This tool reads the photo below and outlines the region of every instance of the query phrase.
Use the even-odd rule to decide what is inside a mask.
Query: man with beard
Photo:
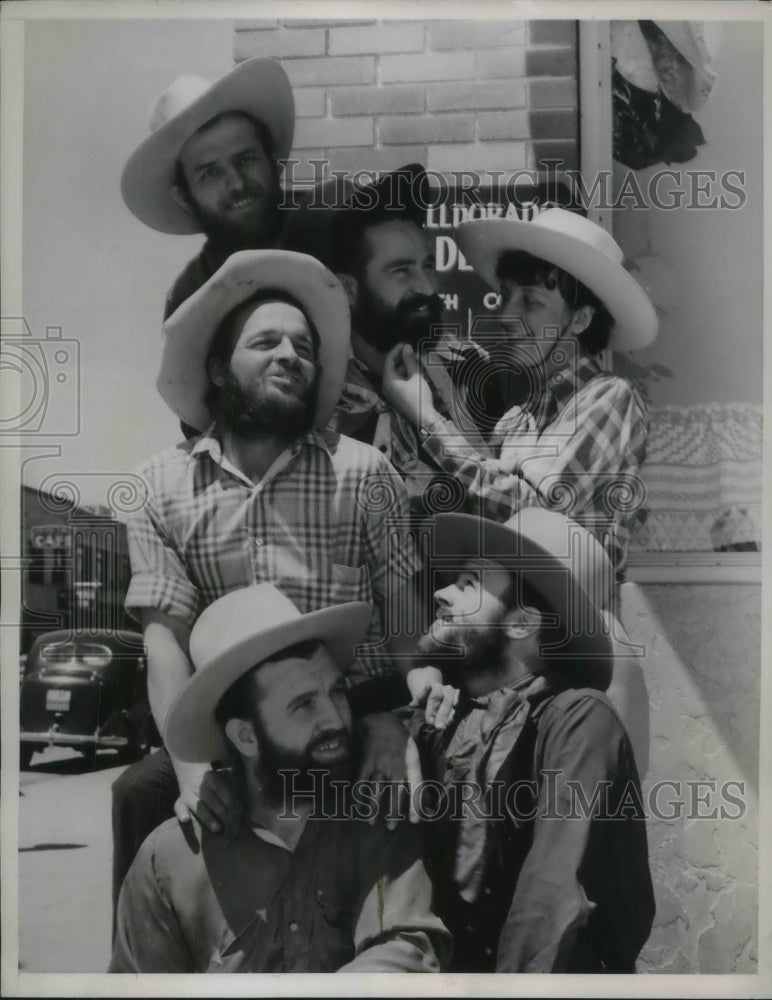
[[[382,824],[369,825],[335,805],[356,771],[357,746],[343,673],[356,643],[364,638],[371,614],[367,603],[345,603],[302,615],[290,600],[272,585],[263,583],[222,596],[204,611],[190,634],[190,652],[196,669],[169,711],[164,739],[177,758],[198,762],[233,760],[244,805],[240,818],[220,837],[201,827],[186,831],[170,820],[149,836],[133,864],[121,892],[111,972],[146,973],[245,972],[439,972],[450,948],[447,931],[431,909],[431,886],[423,864],[418,829],[404,822],[391,834]]]
[[[613,570],[598,541],[579,525],[554,512],[527,507],[504,525],[463,514],[438,515],[434,523],[434,557],[462,570],[444,573],[450,582],[436,591],[437,619],[418,647],[434,663],[454,668],[461,688],[454,720],[444,729],[425,722],[416,732],[424,775],[442,781],[447,795],[444,826],[433,829],[433,877],[438,895],[438,912],[454,936],[453,972],[631,973],[652,926],[654,909],[641,790],[632,745],[610,699],[603,693],[612,671],[614,619],[603,612],[613,586]],[[428,704],[427,721],[436,705]]]
[[[468,385],[473,378],[485,384],[486,354],[479,347],[444,327],[433,245],[424,225],[430,195],[426,173],[420,165],[412,164],[382,176],[373,184],[343,187],[331,181],[310,191],[295,211],[289,212],[280,243],[290,249],[312,253],[336,273],[349,294],[352,318],[352,353],[344,389],[331,424],[337,431],[374,445],[388,458],[406,482],[412,513],[418,517],[433,512],[433,498],[447,500],[455,494],[453,478],[444,473],[442,465],[423,447],[414,426],[393,407],[384,396],[382,381],[387,354],[398,345],[406,344],[418,352],[437,410],[454,421],[483,454],[490,453],[478,426],[487,417],[480,407],[470,405]]]
[[[279,204],[281,197],[279,161],[289,156],[294,130],[294,100],[289,80],[280,65],[271,59],[251,59],[243,63],[214,84],[193,75],[180,76],[152,103],[149,115],[150,134],[128,159],[121,177],[121,191],[127,207],[142,223],[158,231],[178,235],[202,232],[207,238],[200,252],[186,266],[167,293],[164,321],[217,271],[231,253],[244,249],[260,249],[274,247],[281,227]],[[182,430],[186,437],[195,436],[195,429],[182,423]]]
[[[167,297],[164,320],[215,273],[231,253],[243,249],[272,248],[280,230],[280,161],[289,156],[294,130],[294,101],[289,81],[280,64],[267,58],[246,61],[214,84],[195,76],[180,76],[152,104],[149,115],[151,133],[131,155],[121,177],[121,191],[127,207],[142,223],[158,231],[178,235],[202,232],[207,241],[175,281]]]
[[[158,389],[175,413],[202,435],[152,458],[138,470],[148,489],[142,505],[127,521],[132,574],[126,605],[142,622],[147,650],[150,706],[160,731],[170,705],[192,672],[188,650],[191,626],[203,609],[227,592],[264,580],[275,584],[305,613],[336,603],[365,600],[372,612],[365,651],[346,674],[358,714],[391,707],[381,699],[404,697],[406,685],[393,666],[408,674],[415,641],[407,632],[415,599],[414,576],[420,564],[405,536],[406,496],[402,482],[382,455],[367,445],[320,429],[327,425],[343,385],[349,348],[349,309],[345,293],[335,277],[318,261],[303,254],[267,250],[238,252],[166,322]],[[215,831],[232,804],[228,784],[207,785],[213,799],[200,794],[206,767],[175,760],[163,750],[130,767],[113,786],[114,897],[143,838],[174,810],[182,822],[194,813]],[[397,722],[381,716],[367,721],[370,738],[364,763],[388,776],[403,775],[404,737]],[[412,677],[407,685],[414,694],[419,681]]]
[[[460,224],[457,235],[460,251],[480,275],[501,295],[501,335],[511,354],[510,373],[520,373],[520,402],[501,416],[490,438],[493,456],[478,449],[462,427],[436,409],[430,389],[409,346],[390,355],[384,366],[383,395],[409,420],[421,438],[423,449],[464,488],[482,515],[502,521],[521,508],[533,505],[556,509],[578,520],[602,541],[621,580],[623,573],[631,524],[645,497],[638,472],[645,455],[648,420],[646,405],[637,389],[625,379],[602,369],[597,358],[601,351],[645,348],[655,339],[659,320],[645,292],[622,265],[622,250],[600,226],[563,208],[549,208],[530,221],[489,219]]]

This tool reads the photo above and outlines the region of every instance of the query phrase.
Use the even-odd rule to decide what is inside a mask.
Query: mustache
[[[229,198],[226,204],[230,207],[245,198],[262,198],[266,195],[266,190],[264,186],[260,184],[249,184],[244,186],[241,192]]]
[[[439,319],[441,315],[441,301],[438,295],[425,295],[420,293],[416,293],[401,301],[397,307],[397,312],[402,318],[425,306],[431,319]]]
[[[350,733],[344,728],[334,729],[330,729],[326,730],[321,733],[310,742],[307,749],[309,753],[316,749],[324,743],[330,740],[340,739],[349,750],[351,746],[351,740]]]

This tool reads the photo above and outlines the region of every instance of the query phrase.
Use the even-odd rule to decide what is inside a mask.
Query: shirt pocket
[[[366,565],[357,567],[336,563],[329,563],[329,590],[331,603],[336,604],[358,601],[362,601],[372,604],[372,599],[368,569]]]

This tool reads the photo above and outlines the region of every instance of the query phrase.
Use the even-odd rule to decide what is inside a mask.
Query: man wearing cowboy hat
[[[234,253],[210,281],[190,297],[165,324],[158,389],[174,412],[202,435],[156,456],[139,469],[148,489],[144,504],[128,521],[132,577],[125,604],[143,623],[148,655],[148,687],[153,714],[160,729],[170,704],[193,670],[187,653],[191,626],[202,610],[223,594],[261,580],[279,586],[304,613],[326,606],[361,599],[372,609],[366,649],[348,673],[359,712],[379,708],[384,682],[404,694],[404,682],[393,671],[392,657],[406,673],[415,641],[407,634],[419,561],[404,535],[406,497],[402,482],[387,461],[370,446],[323,430],[328,423],[344,381],[349,347],[349,310],[346,295],[336,278],[317,259],[293,252],[264,250]],[[120,777],[113,788],[114,895],[137,849],[148,832],[174,809],[182,821],[193,812],[215,828],[219,801],[204,803],[198,797],[205,768],[173,760],[162,751],[136,764]],[[396,755],[394,740],[386,742],[387,763]]]
[[[467,375],[485,362],[484,353],[469,340],[461,340],[444,325],[433,246],[424,227],[429,195],[427,174],[420,164],[411,164],[380,176],[375,182],[358,186],[329,181],[308,192],[295,210],[288,211],[280,245],[315,255],[337,274],[348,294],[352,312],[352,351],[345,385],[331,424],[338,431],[372,444],[388,458],[406,482],[412,513],[421,516],[431,512],[434,493],[447,493],[449,477],[431,455],[424,450],[415,428],[384,398],[381,383],[387,353],[403,342],[419,350],[429,376],[436,407],[463,427],[466,433],[486,455],[487,447],[467,409]]]
[[[339,804],[356,771],[356,739],[342,671],[367,631],[371,611],[367,603],[345,603],[304,614],[277,588],[265,583],[228,593],[206,608],[191,631],[190,651],[196,670],[168,712],[164,741],[177,758],[195,762],[234,760],[244,807],[240,818],[218,837],[202,826],[187,834],[172,820],[157,829],[145,842],[123,885],[118,912],[118,925],[110,971],[138,973],[259,972],[439,972],[449,950],[449,934],[431,909],[431,886],[423,864],[418,829],[405,822],[390,834],[383,825],[358,821],[352,807]]]
[[[586,529],[555,512],[528,507],[504,524],[463,514],[438,515],[434,522],[434,566],[446,584],[436,591],[437,618],[418,648],[433,661],[454,668],[461,690],[452,722],[442,729],[425,722],[417,732],[424,777],[434,776],[445,785],[447,822],[432,838],[438,911],[454,936],[453,972],[633,972],[635,960],[651,929],[654,906],[639,778],[634,753],[624,726],[606,694],[615,651],[612,619],[602,611],[613,586],[613,570],[600,544]]]
[[[214,84],[195,76],[180,76],[152,104],[149,117],[151,133],[128,159],[121,178],[121,191],[127,207],[141,222],[153,229],[170,234],[204,233],[205,245],[175,281],[167,297],[164,319],[216,272],[230,254],[241,249],[272,248],[280,231],[280,161],[289,156],[294,130],[294,100],[287,75],[278,63],[269,59],[247,60]]]
[[[465,438],[464,431],[438,412],[410,347],[392,354],[385,365],[383,394],[418,428],[424,447],[445,470],[457,478],[485,516],[502,521],[524,506],[535,505],[558,509],[581,522],[602,540],[620,576],[625,563],[630,521],[644,499],[638,473],[644,457],[648,423],[645,401],[626,379],[602,370],[596,357],[603,349],[626,350],[648,346],[658,333],[657,315],[645,292],[622,266],[622,250],[601,227],[563,208],[549,208],[530,221],[491,219],[466,222],[458,227],[458,247],[480,276],[501,295],[500,334],[512,353],[512,371],[519,373],[518,403],[500,418],[491,437],[496,457],[488,457]]]

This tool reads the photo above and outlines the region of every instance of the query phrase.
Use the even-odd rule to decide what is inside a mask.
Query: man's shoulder
[[[143,843],[138,854],[138,863],[150,867],[156,879],[165,880],[173,874],[177,880],[187,872],[191,874],[201,869],[201,831],[196,821],[181,824],[175,817],[164,822],[150,833]]]
[[[206,246],[205,244],[198,253],[192,258],[188,262],[172,284],[167,294],[164,313],[164,319],[168,318],[179,306],[205,283],[213,273],[211,268],[208,264],[208,258],[205,252]]]
[[[319,433],[331,457],[335,468],[340,471],[359,470],[378,472],[396,473],[381,452],[372,445],[334,431],[327,429]]]
[[[195,437],[180,442],[158,452],[141,462],[136,470],[137,474],[148,480],[155,480],[160,472],[165,474],[186,468],[190,458],[191,453],[199,438]]]
[[[625,728],[615,708],[605,693],[597,689],[585,687],[572,687],[561,690],[547,701],[539,715],[538,724],[541,730],[571,720],[582,726],[592,726],[593,731],[605,733],[610,737],[614,734],[625,734]]]

